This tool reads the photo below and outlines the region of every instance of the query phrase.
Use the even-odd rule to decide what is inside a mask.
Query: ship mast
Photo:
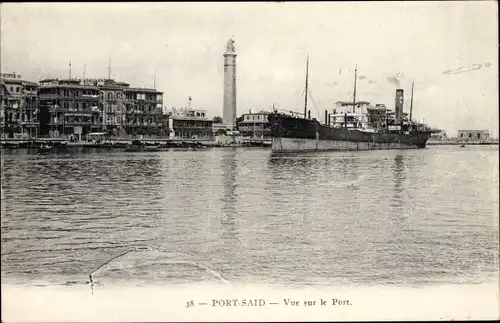
[[[356,89],[357,73],[357,66],[356,64],[355,71],[354,83],[353,100],[353,112],[355,112],[356,102]]]
[[[409,120],[411,124],[412,121],[412,114],[413,100],[414,84],[414,79],[412,82],[411,102],[410,105],[410,111]]]
[[[306,73],[305,90],[305,97],[304,114],[304,119],[308,118],[307,117],[307,108],[308,90],[308,77],[309,59],[309,54],[307,58]]]

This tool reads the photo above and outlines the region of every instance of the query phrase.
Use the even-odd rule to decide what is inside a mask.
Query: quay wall
[[[429,140],[426,145],[463,145],[461,144],[470,145],[497,145],[499,144],[499,140],[478,141],[467,141],[447,140]]]

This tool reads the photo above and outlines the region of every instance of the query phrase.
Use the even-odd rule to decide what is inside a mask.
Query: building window
[[[470,132],[469,134],[469,138],[472,138],[472,134]]]
[[[109,92],[108,95],[108,100],[113,100],[113,93]]]
[[[480,139],[480,133],[477,134],[477,139]]]
[[[463,138],[464,136],[463,132],[462,134],[461,132],[460,137]]]

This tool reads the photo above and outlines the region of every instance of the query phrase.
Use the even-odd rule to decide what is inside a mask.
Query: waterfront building
[[[129,84],[124,82],[117,82],[113,79],[91,80],[86,79],[83,83],[94,83],[99,89],[100,94],[99,109],[102,113],[103,123],[103,128],[109,135],[122,137],[126,135],[125,123],[126,121],[126,113],[125,102],[126,98],[125,93],[125,89],[129,87]]]
[[[271,135],[270,124],[268,120],[268,115],[272,112],[265,111],[261,111],[257,113],[252,113],[251,111],[247,114],[243,114],[241,117],[242,121],[239,122],[238,127],[239,132],[241,136],[258,138],[269,139]]]
[[[223,101],[223,122],[228,130],[234,130],[236,123],[236,55],[234,44],[234,40],[230,39],[227,44],[226,52],[223,54],[224,60],[224,78]]]
[[[82,80],[76,79],[63,80],[55,79],[41,80],[39,93],[40,103],[40,133],[44,136],[57,137],[61,136],[71,138],[80,139],[87,134],[93,132],[104,132],[111,136],[122,137],[126,135],[141,135],[156,136],[161,134],[162,121],[162,92],[147,88],[131,88],[128,83],[116,81],[112,79],[86,79]]]
[[[489,139],[489,131],[487,130],[458,130],[458,139],[461,140],[486,141],[490,140]]]
[[[227,131],[226,127],[223,123],[219,123],[213,122],[212,127],[214,136],[225,134],[227,133]]]
[[[2,136],[11,138],[18,137],[32,138],[37,136],[39,131],[39,116],[38,83],[23,80],[21,76],[15,73],[2,73],[0,79],[0,132]]]
[[[102,131],[104,127],[102,113],[99,109],[100,95],[99,89],[96,85],[83,83],[78,79],[45,79],[40,82],[39,92],[40,110],[40,132],[41,136],[60,137],[60,136],[77,139],[82,139],[82,135],[96,131]]]
[[[198,109],[184,108],[179,109],[173,108],[167,111],[169,126],[170,138],[197,139],[213,139],[213,120],[207,118],[206,111]]]
[[[169,122],[169,114],[165,111],[162,115],[162,119],[159,136],[162,138],[166,138],[170,137]]]
[[[125,100],[125,128],[127,134],[132,135],[160,136],[164,130],[161,129],[163,122],[163,92],[160,92],[155,89],[145,88],[133,88],[128,87],[124,88]]]

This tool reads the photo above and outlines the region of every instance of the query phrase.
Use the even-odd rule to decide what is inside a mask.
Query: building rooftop
[[[136,92],[146,92],[159,94],[163,94],[163,92],[159,91],[155,90],[157,89],[147,88],[133,88],[129,87],[124,89],[125,91]]]
[[[68,79],[48,78],[40,81],[40,86],[52,86],[56,85],[63,86],[67,86],[79,88],[123,88],[125,91],[150,93],[163,94],[163,92],[150,88],[146,88],[130,87],[129,88],[130,84],[123,82],[117,82],[112,79],[89,79],[91,78],[83,79]]]

